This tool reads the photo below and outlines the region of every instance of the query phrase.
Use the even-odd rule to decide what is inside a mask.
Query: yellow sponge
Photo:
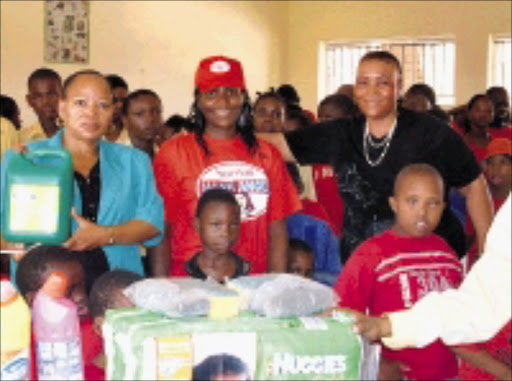
[[[209,317],[213,319],[223,319],[238,316],[240,308],[240,303],[241,299],[240,296],[213,296],[209,297],[210,305]]]

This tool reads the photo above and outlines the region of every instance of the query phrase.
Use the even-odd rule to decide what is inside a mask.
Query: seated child
[[[327,214],[323,220],[321,212],[325,213],[323,208],[319,203],[310,200],[302,199],[303,208],[298,212],[288,216],[286,221],[288,237],[301,240],[311,246],[312,250],[315,254],[314,259],[314,269],[313,278],[321,283],[331,286],[337,278],[341,268],[341,263],[339,249],[339,241],[333,230],[331,225],[327,222]],[[287,168],[299,194],[301,194],[301,179],[295,166],[291,163],[287,163]]]
[[[86,290],[86,285],[85,276],[82,265],[75,254],[61,246],[42,245],[34,247],[30,250],[20,259],[15,276],[17,286],[20,292],[26,300],[28,305],[32,306],[36,293],[40,289],[51,274],[56,271],[62,272],[66,276],[68,281],[67,288],[67,297],[77,304],[80,321],[80,325],[82,345],[82,355],[84,367],[88,365],[97,354],[95,352],[101,345],[101,338],[94,333],[92,329],[92,321],[88,315],[88,300]],[[32,361],[32,375],[31,379],[36,379],[36,374],[35,361]],[[32,359],[36,359],[34,341],[32,338]]]
[[[439,222],[444,206],[444,187],[442,178],[436,169],[426,164],[412,164],[403,168],[395,179],[393,195],[389,199],[390,205],[395,215],[395,221],[392,228],[363,242],[354,252],[346,263],[335,287],[340,297],[340,306],[375,315],[401,310],[412,306],[425,295],[432,291],[442,291],[448,288],[458,287],[462,279],[462,267],[455,253],[442,238],[432,233]],[[457,358],[441,341],[437,341],[423,348],[411,348],[400,350],[392,350],[383,346],[381,356],[384,362],[399,364],[403,374],[407,379],[430,380],[439,380],[452,378],[457,375]]]
[[[143,279],[143,277],[136,273],[124,270],[117,269],[105,273],[96,279],[91,290],[89,298],[90,311],[93,322],[93,331],[100,337],[102,337],[102,327],[104,315],[107,309],[123,307],[133,307],[133,303],[123,294],[123,290],[131,284]],[[104,380],[105,359],[103,351],[103,346],[101,350],[97,351],[91,362],[85,368],[85,373],[86,379],[93,379]]]
[[[31,306],[36,294],[43,285],[52,272],[59,271],[66,275],[68,282],[68,290],[67,297],[77,304],[79,317],[83,318],[88,315],[88,301],[85,284],[85,275],[82,267],[76,256],[70,251],[61,246],[52,246],[42,245],[31,248],[19,261],[15,277],[16,284],[20,292],[26,300],[28,305]]]
[[[313,249],[305,241],[297,239],[290,239],[288,247],[287,264],[287,272],[303,276],[304,277],[312,279],[313,278],[314,260],[314,256]]]
[[[226,277],[231,278],[246,275],[250,272],[251,264],[230,250],[238,240],[240,233],[241,214],[240,207],[235,197],[227,190],[215,188],[204,192],[198,201],[195,217],[195,227],[199,234],[203,250],[197,253],[189,260],[185,262],[185,270],[190,276],[202,279],[211,278],[222,283]]]

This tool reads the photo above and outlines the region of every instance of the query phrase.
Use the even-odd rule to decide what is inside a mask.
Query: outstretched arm
[[[451,347],[451,350],[461,358],[465,360],[480,369],[495,376],[498,380],[511,380],[512,375],[510,366],[498,360],[488,353],[483,350],[477,351],[470,350],[460,347]]]
[[[466,186],[460,189],[460,191],[466,198],[466,203],[469,214],[475,230],[477,247],[479,255],[483,252],[485,238],[493,217],[493,209],[491,199],[486,182],[482,174],[472,182]]]
[[[296,159],[289,147],[287,142],[284,136],[284,134],[280,133],[257,133],[257,137],[266,141],[274,145],[280,152],[282,156],[284,161],[289,162],[297,163]]]

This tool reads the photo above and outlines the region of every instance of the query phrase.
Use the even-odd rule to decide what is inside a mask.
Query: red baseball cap
[[[512,155],[512,140],[505,138],[498,138],[491,140],[486,149],[485,160],[492,156],[497,154]]]
[[[222,87],[232,87],[246,89],[245,80],[241,63],[237,60],[223,56],[212,56],[204,59],[200,62],[195,75],[195,88],[202,92],[207,92],[215,88]]]

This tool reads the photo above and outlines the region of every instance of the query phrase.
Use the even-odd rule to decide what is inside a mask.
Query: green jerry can
[[[73,178],[72,162],[70,152],[65,149],[51,149],[33,149],[29,153],[13,153],[6,169],[5,200],[5,206],[4,221],[2,221],[4,238],[8,241],[28,243],[55,244],[61,244],[69,238],[71,226],[71,210]]]

